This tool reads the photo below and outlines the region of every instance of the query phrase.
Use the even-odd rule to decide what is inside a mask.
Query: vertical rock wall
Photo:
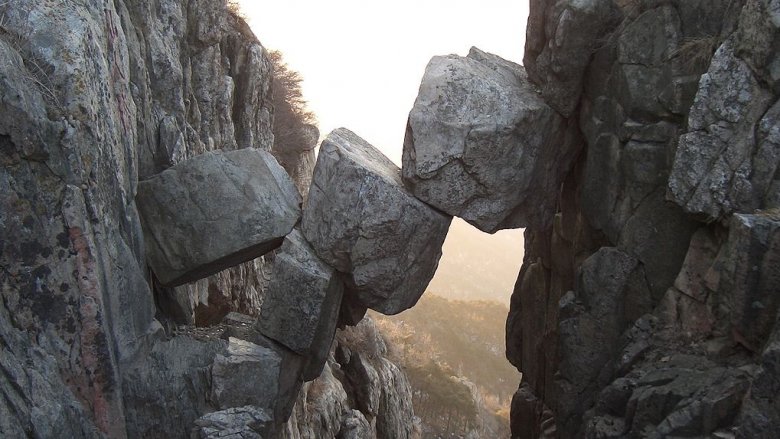
[[[368,316],[355,326],[338,331],[331,355],[322,374],[316,380],[304,384],[294,407],[292,416],[282,430],[280,437],[286,439],[358,439],[369,438],[392,439],[412,439],[420,437],[419,419],[414,416],[412,405],[412,390],[406,376],[399,367],[387,359],[387,348],[372,319]]]
[[[231,346],[225,335],[183,334],[169,339],[159,322],[215,324],[230,310],[256,313],[266,278],[261,258],[189,285],[172,289],[159,288],[145,266],[142,232],[134,201],[138,182],[184,160],[210,150],[247,148],[272,149],[271,67],[262,48],[243,21],[230,14],[222,1],[107,2],[96,0],[51,3],[20,0],[0,4],[0,292],[0,350],[0,431],[4,437],[114,437],[156,435],[171,437],[187,435],[196,417],[219,408],[219,398],[210,396],[211,365],[220,354],[229,359]],[[176,419],[155,419],[162,413],[177,413]]]
[[[396,186],[422,187],[419,179],[446,177],[458,166],[484,171],[492,144],[500,140],[509,158],[525,152],[545,159],[523,171],[523,192],[533,192],[545,210],[526,232],[526,258],[515,289],[507,325],[507,356],[525,375],[513,402],[514,437],[665,437],[670,436],[775,437],[780,429],[777,403],[780,345],[778,269],[780,209],[778,117],[778,6],[768,0],[638,2],[534,0],[529,20],[526,70],[475,50],[464,62],[477,79],[491,78],[475,95],[454,89],[445,98],[451,102],[478,97],[456,120],[463,125],[456,135],[473,141],[465,160],[457,150],[439,172],[391,177]],[[0,337],[0,432],[9,437],[179,437],[190,433],[208,437],[230,431],[267,435],[293,412],[288,436],[407,437],[414,434],[404,375],[377,355],[368,360],[341,340],[318,383],[307,385],[296,408],[293,403],[305,364],[299,355],[258,333],[250,317],[225,316],[231,309],[256,314],[266,280],[263,260],[255,260],[185,287],[162,289],[145,267],[143,236],[134,199],[139,181],[205,151],[251,147],[272,150],[269,62],[244,23],[228,13],[224,3],[203,0],[135,2],[78,1],[59,3],[19,1],[0,3]],[[436,119],[451,110],[411,118],[404,165],[426,157],[425,147],[439,147]],[[520,123],[538,107],[556,127],[567,127],[561,150],[552,150],[542,138],[509,149],[537,125]],[[497,98],[517,103],[510,85],[533,101],[503,127],[481,119]],[[490,212],[520,218],[504,225],[524,225],[523,203]],[[312,151],[305,150],[287,170],[305,176]],[[212,328],[174,331],[174,323],[217,324]],[[458,178],[449,187],[455,195],[471,182]],[[481,198],[495,193],[480,175]],[[387,251],[368,246],[371,256],[381,259]],[[562,134],[554,129],[532,132],[537,136]],[[511,166],[500,169],[501,178],[512,176]],[[301,405],[316,400],[313,412]]]
[[[513,437],[657,437],[723,434],[727,437],[774,437],[780,430],[777,405],[765,396],[777,390],[776,347],[778,304],[777,250],[777,183],[780,154],[773,135],[779,125],[773,111],[779,95],[772,68],[778,61],[776,7],[769,1],[614,2],[606,0],[532,2],[525,61],[530,79],[539,86],[547,102],[562,114],[578,121],[586,146],[561,188],[555,220],[549,229],[527,228],[525,260],[516,284],[507,325],[507,356],[523,373],[523,383],[512,404]]]

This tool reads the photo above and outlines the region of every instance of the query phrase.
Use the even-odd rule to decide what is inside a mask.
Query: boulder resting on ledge
[[[385,314],[396,314],[414,305],[425,290],[436,269],[451,218],[415,198],[404,186],[397,166],[375,148],[349,130],[341,128],[331,132],[321,145],[307,204],[304,210],[302,225],[303,233],[321,259],[346,275],[345,284],[351,295],[367,306]]]
[[[273,339],[306,358],[306,363],[303,373],[303,380],[311,381],[320,375],[327,359],[334,336],[343,294],[343,284],[337,272],[322,261],[314,252],[298,230],[293,230],[285,239],[273,262],[271,279],[260,310],[257,327],[262,334]]]
[[[250,148],[230,152],[214,151],[191,158],[147,180],[139,182],[136,201],[141,217],[145,238],[147,260],[158,279],[164,286],[175,286],[194,281],[264,254],[279,246],[300,218],[300,197],[293,183],[283,169],[268,152]]]
[[[531,226],[543,229],[551,224],[560,185],[582,145],[575,122],[566,119],[546,104],[529,82],[523,67],[473,48],[467,57],[453,55],[433,58],[427,66],[415,104],[410,112],[403,152],[403,178],[416,197],[450,215],[459,216],[484,232],[493,233],[501,229]]]

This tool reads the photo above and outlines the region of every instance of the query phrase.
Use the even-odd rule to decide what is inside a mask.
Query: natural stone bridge
[[[403,154],[403,171],[367,142],[343,127],[329,134],[321,146],[308,197],[301,216],[300,199],[290,178],[268,152],[252,149],[207,153],[181,163],[139,184],[137,200],[145,231],[147,258],[160,283],[170,287],[213,274],[230,266],[260,256],[281,245],[273,263],[271,281],[254,329],[262,335],[255,343],[231,337],[226,352],[215,357],[213,393],[222,410],[248,404],[268,409],[277,423],[287,418],[301,381],[318,378],[327,359],[337,326],[357,324],[368,308],[393,315],[413,306],[424,292],[437,267],[452,215],[461,217],[483,231],[550,224],[555,210],[555,194],[581,143],[564,118],[548,106],[528,82],[523,67],[473,48],[468,57],[450,56],[433,58],[426,71],[418,98],[410,114]],[[258,392],[230,392],[249,380],[255,381]],[[249,394],[257,395],[245,401],[231,401],[230,396]],[[247,416],[232,410],[224,416]]]
[[[531,0],[523,68],[475,50],[467,57],[438,57],[431,62],[410,118],[401,172],[352,133],[339,129],[322,146],[312,192],[303,209],[285,173],[263,150],[275,153],[300,188],[308,184],[313,144],[279,152],[273,144],[270,61],[245,22],[214,0],[87,0],[63,2],[0,1],[0,425],[1,437],[248,437],[319,438],[413,438],[411,397],[403,373],[383,357],[382,339],[363,322],[354,329],[367,342],[363,353],[337,339],[334,355],[322,366],[335,326],[355,324],[369,307],[391,314],[414,304],[434,270],[449,215],[459,215],[485,231],[526,225],[524,259],[512,297],[506,329],[506,358],[524,374],[511,407],[512,437],[668,437],[775,438],[780,436],[780,171],[780,15],[777,0],[689,0],[683,1]],[[255,259],[202,280],[198,278],[276,248],[269,289],[263,263]],[[301,385],[323,368],[316,383]],[[257,313],[258,320],[227,311]],[[145,210],[143,232],[136,206]],[[283,427],[297,393],[294,415]]]

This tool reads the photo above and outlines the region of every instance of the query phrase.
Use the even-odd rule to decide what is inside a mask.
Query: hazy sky
[[[465,55],[472,45],[519,63],[522,58],[528,5],[524,0],[483,0],[477,1],[447,0],[398,0],[392,1],[346,0],[312,1],[288,0],[260,1],[240,0],[242,8],[255,33],[265,47],[282,51],[290,67],[303,75],[303,94],[318,117],[323,137],[334,128],[347,127],[380,149],[399,165],[407,117],[416,96],[425,67],[432,56],[455,53]]]
[[[239,0],[242,10],[254,32],[266,48],[280,50],[289,66],[303,75],[303,94],[317,116],[322,137],[337,127],[349,128],[378,148],[400,166],[402,147],[407,117],[416,96],[425,67],[432,56],[456,53],[464,56],[474,46],[519,63],[522,59],[528,6],[525,0],[398,0],[394,1],[344,0],[313,1],[287,0],[263,1]],[[495,277],[501,277],[507,301],[522,259],[522,231],[502,231],[491,236],[458,222],[457,233],[451,232],[450,237],[458,237],[460,244],[448,239],[440,265],[450,271],[465,270],[473,275],[475,283],[495,283]],[[464,258],[455,258],[458,249],[466,249],[474,260],[495,260],[496,272],[489,273],[463,265]],[[515,258],[497,256],[495,249],[517,247]],[[446,284],[445,280],[435,278],[432,285]]]

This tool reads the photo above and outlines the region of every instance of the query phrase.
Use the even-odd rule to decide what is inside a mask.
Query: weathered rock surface
[[[216,439],[220,438],[241,439],[263,439],[263,433],[267,434],[268,426],[272,419],[265,411],[252,406],[246,406],[210,413],[199,418],[195,422],[196,428],[194,428],[190,436],[194,439]]]
[[[734,212],[748,212],[765,207],[767,198],[776,199],[769,191],[777,191],[773,184],[780,159],[780,134],[777,127],[780,120],[780,107],[772,93],[755,75],[748,64],[736,55],[734,41],[729,40],[718,49],[709,71],[702,77],[689,120],[689,132],[681,137],[668,187],[674,199],[689,212],[703,214],[714,220]]]
[[[530,226],[545,227],[551,223],[555,207],[554,195],[581,147],[575,126],[545,103],[529,82],[522,67],[473,48],[468,57],[450,56],[433,58],[426,69],[417,99],[410,113],[403,153],[403,178],[418,198],[449,214],[460,217],[482,230],[491,233],[501,229]]]
[[[182,335],[155,344],[143,360],[133,365],[123,375],[121,385],[122,392],[125,397],[126,433],[128,437],[171,437],[182,436],[190,431],[193,421],[206,413],[216,409],[209,400],[211,389],[210,368],[217,354],[224,353],[227,346],[225,341],[215,337],[198,339],[188,335]],[[160,413],[177,413],[167,422],[159,422]]]
[[[688,355],[666,357],[654,366],[648,367],[643,376],[635,376],[625,381],[623,388],[610,387],[611,397],[606,391],[602,394],[603,402],[613,398],[613,402],[620,402],[624,405],[611,413],[602,411],[608,406],[602,406],[596,410],[600,415],[592,419],[587,428],[587,437],[631,437],[640,435],[656,437],[665,437],[701,433],[707,435],[718,432],[732,421],[748,387],[748,376],[745,372],[718,367],[704,358]],[[614,436],[603,436],[607,431]]]
[[[414,305],[425,290],[436,269],[451,218],[439,212],[412,196],[403,185],[399,169],[379,151],[347,129],[338,129],[328,135],[321,145],[308,200],[304,210],[302,232],[316,252],[324,261],[346,275],[346,286],[353,296],[366,306],[386,314],[396,314]]]
[[[779,311],[766,286],[777,291],[780,280],[774,275],[776,212],[776,170],[780,164],[775,145],[777,87],[772,75],[778,36],[768,1],[617,2],[614,20],[595,17],[591,24],[607,26],[591,54],[550,61],[570,47],[592,43],[569,30],[579,23],[569,2],[532,2],[526,57],[530,77],[555,109],[570,104],[588,146],[562,184],[552,226],[526,228],[525,260],[516,285],[507,324],[507,356],[523,373],[523,384],[512,405],[513,437],[542,437],[553,419],[557,437],[772,437],[780,433],[780,422],[768,394],[777,389],[772,346]],[[554,93],[576,89],[577,71],[583,71],[581,96]]]
[[[354,438],[411,439],[420,437],[411,402],[411,388],[405,374],[386,358],[387,349],[373,321],[368,317],[355,326],[337,331],[333,352],[320,377],[310,383],[305,383],[294,408],[293,415],[281,431],[280,437],[284,439],[317,439]]]
[[[527,224],[526,263],[519,276],[507,325],[507,355],[524,373],[525,382],[513,408],[513,434],[570,437],[777,437],[780,432],[778,261],[778,45],[777,6],[770,0],[693,0],[681,2],[549,2],[533,1],[528,52],[530,85],[519,67],[474,49],[468,58],[439,57],[432,68],[448,62],[465,67],[441,75],[465,79],[469,88],[445,80],[438,91],[424,80],[420,96],[448,98],[415,110],[441,110],[445,124],[411,116],[405,158],[408,184],[416,193],[449,197],[491,217],[472,219],[486,230]],[[319,380],[305,385],[293,410],[306,359],[258,332],[255,323],[236,315],[208,330],[174,326],[175,322],[211,325],[233,310],[256,315],[268,280],[258,259],[187,286],[167,289],[150,279],[145,260],[145,235],[136,206],[138,183],[214,149],[271,149],[270,63],[244,22],[227,12],[225,3],[202,0],[39,2],[0,2],[0,371],[0,437],[184,437],[191,434],[269,437],[294,410],[285,437],[413,437],[416,433],[409,387],[401,370],[383,358],[381,338],[366,325],[342,332]],[[338,322],[356,323],[368,305],[395,313],[415,303],[435,267],[449,218],[409,195],[396,168],[345,132],[320,152],[322,161],[339,159],[340,166],[321,168],[325,178],[315,189],[350,208],[342,218],[325,208],[311,213],[330,219],[320,224],[334,242],[314,251],[348,278]],[[304,180],[311,151],[296,151],[287,170]],[[422,180],[443,181],[460,173],[452,185],[425,189]],[[427,138],[447,140],[431,151],[416,150]],[[496,207],[484,201],[496,194],[514,204]],[[492,165],[491,156],[515,168]],[[578,128],[587,146],[581,153]]]
[[[637,260],[617,249],[604,247],[582,263],[574,295],[562,300],[558,327],[560,356],[558,368],[557,389],[560,400],[558,415],[562,424],[579,424],[576,413],[581,413],[593,403],[597,389],[604,387],[612,378],[611,361],[615,355],[621,335],[629,323],[651,310],[650,292],[643,272]],[[566,431],[572,430],[567,426]]]
[[[526,30],[526,44],[523,62],[531,81],[539,86],[546,103],[568,118],[574,111],[579,101],[586,69],[594,49],[601,43],[601,39],[614,23],[618,16],[615,3],[607,0],[593,0],[583,1],[561,0],[555,1],[533,0]],[[574,34],[578,38],[568,38]]]
[[[297,353],[307,358],[307,365],[303,373],[303,379],[309,381],[319,376],[327,359],[335,332],[343,294],[343,284],[338,274],[318,258],[300,232],[293,230],[286,238],[281,248],[277,253],[271,268],[272,278],[265,296],[257,323],[260,332],[286,346]]]
[[[267,151],[245,148],[237,151],[205,153],[180,163],[149,179],[140,182],[136,199],[144,228],[148,262],[157,277],[165,286],[174,286],[193,281],[262,255],[278,247],[300,218],[300,198],[290,178]]]
[[[135,202],[138,180],[158,174],[170,166],[213,149],[270,148],[272,110],[269,97],[270,66],[263,49],[243,22],[228,13],[223,2],[138,1],[46,3],[22,0],[0,4],[0,232],[0,337],[2,341],[0,399],[0,437],[187,437],[195,419],[216,409],[209,400],[211,361],[226,346],[221,340],[201,341],[184,336],[174,337],[153,319],[160,317],[167,326],[176,317],[154,303],[165,294],[154,296],[145,261],[144,236]],[[256,311],[262,284],[262,265],[254,261],[204,280],[195,288],[180,286],[183,320],[193,323],[197,308],[208,308],[209,299],[224,298],[225,310]]]
[[[228,341],[227,351],[225,355],[217,355],[212,366],[212,385],[210,399],[221,409],[250,405],[272,410],[278,398],[278,386],[282,360],[281,355],[274,351],[254,344],[250,342],[230,337]],[[253,382],[251,386],[246,385]]]
[[[732,216],[729,229],[729,236],[723,252],[716,261],[717,271],[717,284],[713,285],[718,291],[722,306],[729,317],[732,331],[738,335],[739,342],[752,351],[759,352],[774,328],[777,314],[780,309],[780,296],[778,286],[780,279],[780,210],[775,209],[769,212],[751,215],[743,215],[739,214]]]

